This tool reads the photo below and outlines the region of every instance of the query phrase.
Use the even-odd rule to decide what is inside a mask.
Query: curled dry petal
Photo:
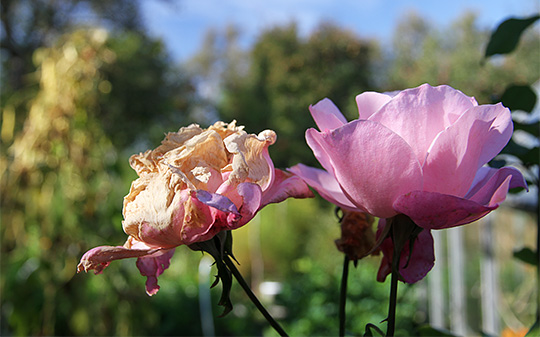
[[[142,276],[147,276],[146,287],[146,291],[149,296],[155,295],[160,288],[157,282],[157,277],[162,274],[164,270],[168,268],[170,264],[170,261],[174,253],[174,249],[170,249],[163,252],[155,253],[151,255],[143,257],[138,258],[136,264]]]
[[[77,272],[95,270],[96,275],[102,272],[110,263],[110,261],[114,260],[145,256],[156,252],[160,249],[131,249],[121,246],[100,246],[92,249],[85,253],[81,259],[77,267]]]
[[[375,218],[364,212],[355,212],[343,210],[343,217],[341,220],[341,238],[335,241],[338,250],[346,254],[350,260],[355,261],[364,257],[371,251],[375,244],[375,234],[372,227]],[[378,250],[376,250],[374,254],[378,254]]]

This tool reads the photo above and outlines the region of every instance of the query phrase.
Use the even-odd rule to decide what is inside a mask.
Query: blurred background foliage
[[[2,1],[1,147],[0,152],[1,222],[1,323],[1,335],[201,335],[199,308],[199,262],[202,255],[179,246],[170,268],[160,278],[161,291],[151,299],[144,292],[144,278],[140,276],[132,260],[115,262],[100,276],[74,274],[80,256],[95,245],[121,245],[126,237],[121,228],[122,199],[136,175],[127,164],[130,154],[157,146],[163,134],[193,122],[208,125],[217,119],[236,120],[252,134],[267,128],[276,130],[280,138],[270,151],[278,168],[302,162],[317,165],[304,140],[305,129],[314,126],[307,107],[325,97],[330,97],[349,119],[356,118],[354,95],[366,90],[390,91],[424,84],[449,84],[487,104],[499,100],[508,84],[532,84],[540,78],[539,31],[531,30],[524,35],[518,50],[506,57],[481,63],[489,32],[477,26],[474,15],[466,14],[451,27],[434,27],[416,15],[405,16],[395,33],[391,49],[381,47],[376,41],[360,37],[334,23],[322,23],[309,37],[301,37],[294,23],[264,31],[248,50],[238,47],[239,31],[232,26],[222,32],[210,30],[199,53],[186,64],[174,64],[163,43],[147,35],[137,1],[119,0],[34,0]],[[319,198],[299,201],[293,200],[266,208],[249,225],[235,232],[235,253],[243,273],[292,335],[333,335],[337,330],[337,305],[342,256],[335,248],[333,240],[339,237],[339,227],[331,206]],[[378,258],[364,260],[350,273],[348,331],[361,335],[367,322],[378,324],[385,317],[388,285],[375,282]],[[217,335],[274,335],[237,286],[232,287],[235,310],[226,318],[214,318]],[[399,334],[414,334],[418,325],[426,321],[419,286],[400,287]],[[268,280],[282,283],[281,293],[266,298],[258,286]],[[218,289],[211,292],[213,311],[217,314]],[[531,313],[522,322],[530,325]]]

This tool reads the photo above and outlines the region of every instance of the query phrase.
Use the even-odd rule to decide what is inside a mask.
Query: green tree
[[[3,145],[0,152],[1,230],[0,286],[2,290],[1,335],[133,335],[200,334],[197,313],[190,308],[197,305],[197,298],[186,289],[193,288],[196,284],[198,254],[187,254],[186,250],[178,249],[176,259],[181,265],[172,266],[168,274],[172,279],[161,296],[151,299],[144,293],[144,278],[140,276],[133,260],[113,265],[101,276],[75,274],[78,261],[86,250],[101,244],[118,245],[127,238],[122,230],[122,200],[135,176],[121,148],[116,147],[103,129],[100,111],[105,88],[110,86],[106,71],[117,59],[109,44],[106,30],[78,30],[62,37],[55,48],[42,48],[35,52],[39,89],[35,97],[29,100],[27,117],[20,131],[13,130],[13,124],[5,122],[15,114],[15,108],[7,103],[3,110],[2,139]]]
[[[35,50],[46,47],[52,47],[62,34],[86,27],[106,27],[109,37],[106,41],[110,53],[104,56],[105,63],[101,69],[104,80],[98,89],[101,93],[96,111],[98,119],[106,133],[116,147],[126,147],[136,142],[158,142],[165,130],[171,125],[180,125],[189,114],[194,95],[194,89],[185,71],[180,68],[175,68],[162,42],[147,36],[140,15],[138,1],[123,0],[103,1],[74,0],[60,1],[51,0],[23,1],[2,0],[1,7],[2,34],[0,44],[2,55],[2,106],[11,105],[16,111],[15,130],[20,130],[25,119],[27,110],[25,106],[29,99],[36,94],[38,83],[34,75],[36,70]]]
[[[540,46],[538,42],[538,32],[532,31],[528,32],[521,44],[521,49],[507,59],[490,62],[482,63],[485,45],[489,35],[489,31],[478,27],[476,16],[472,14],[467,14],[457,20],[449,27],[444,27],[437,29],[415,14],[409,14],[398,26],[394,34],[393,56],[387,63],[389,69],[386,79],[385,90],[400,90],[407,88],[414,87],[426,82],[433,85],[446,84],[458,88],[465,93],[474,96],[481,103],[491,103],[495,100],[492,94],[501,95],[510,83],[532,83],[540,77],[540,62],[537,56],[540,52]]]
[[[363,91],[373,88],[371,72],[372,60],[376,57],[378,50],[374,42],[362,40],[348,31],[329,23],[320,25],[308,38],[300,38],[296,24],[271,29],[263,32],[249,51],[242,55],[235,46],[235,35],[230,31],[224,40],[214,33],[208,37],[204,48],[196,60],[208,69],[226,69],[217,80],[222,92],[217,101],[217,110],[221,118],[227,120],[236,119],[249,130],[274,129],[278,135],[278,141],[271,149],[276,166],[288,166],[299,162],[314,163],[313,157],[305,145],[304,133],[307,128],[315,126],[308,112],[308,106],[326,97],[330,98],[352,118],[355,114],[354,96]],[[226,55],[221,60],[217,55]]]
[[[4,75],[3,86],[9,85],[12,90],[16,90],[26,87],[25,76],[35,69],[32,60],[32,56],[35,50],[41,47],[50,46],[62,35],[67,31],[72,30],[83,25],[106,26],[113,30],[126,30],[142,32],[142,28],[137,1],[123,0],[104,1],[74,0],[57,1],[53,0],[1,0],[1,10],[0,15],[2,26],[2,35],[0,39],[0,44],[3,55],[3,70],[8,73]]]
[[[0,287],[2,292],[0,335],[86,335],[177,334],[179,330],[188,335],[201,334],[194,315],[173,316],[166,310],[192,312],[177,306],[196,306],[196,298],[180,288],[196,285],[196,269],[183,276],[170,272],[176,279],[171,291],[176,293],[172,302],[161,298],[151,302],[144,292],[144,280],[137,271],[133,262],[111,266],[111,273],[95,278],[90,275],[75,275],[77,262],[85,251],[100,244],[121,244],[125,238],[122,228],[122,199],[135,175],[128,165],[127,157],[135,146],[142,150],[150,141],[154,146],[166,131],[178,129],[189,112],[194,93],[189,79],[182,70],[173,68],[163,44],[146,36],[139,22],[137,2],[125,1],[2,1],[2,107],[0,161],[0,219],[1,259]],[[88,27],[102,23],[108,30]],[[192,261],[195,266],[199,256],[193,256]],[[170,268],[180,273],[186,268]],[[85,17],[93,19],[83,23]]]
[[[98,89],[101,93],[96,116],[105,132],[117,148],[128,148],[136,141],[143,142],[148,146],[159,142],[166,131],[176,131],[180,126],[190,122],[190,113],[195,101],[195,89],[187,73],[180,67],[174,67],[172,62],[162,42],[151,39],[139,33],[131,31],[112,35],[107,42],[107,46],[112,52],[111,56],[115,62],[104,63],[101,70],[105,81]]]

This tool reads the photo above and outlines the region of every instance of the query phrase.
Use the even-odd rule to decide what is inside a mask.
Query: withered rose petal
[[[372,227],[374,220],[372,216],[366,213],[343,210],[342,211],[344,215],[341,221],[341,238],[335,241],[337,248],[348,256],[350,260],[355,261],[364,257],[369,253],[375,244],[375,234]]]
[[[174,249],[169,249],[171,250],[161,251],[148,256],[138,258],[136,264],[142,276],[147,276],[146,287],[146,291],[149,296],[156,294],[160,287],[157,282],[157,277],[162,274],[164,270],[170,266],[170,260],[174,253]]]
[[[210,207],[200,201],[194,196],[190,196],[184,204],[184,219],[177,219],[182,222],[181,237],[185,245],[193,244],[194,242],[205,241],[211,238],[215,233],[212,229],[211,225],[214,221]]]
[[[121,259],[145,256],[159,251],[161,249],[132,249],[121,246],[100,246],[92,249],[85,253],[81,259],[77,267],[77,272],[95,270],[95,274],[99,274],[109,265],[111,261]]]
[[[247,178],[251,182],[255,182],[265,189],[272,183],[273,175],[273,164],[268,154],[267,150],[268,146],[272,145],[276,140],[276,135],[274,131],[269,130],[265,130],[257,136],[244,133],[239,133],[233,134],[224,139],[224,143],[228,151],[234,155],[231,163],[232,169],[229,180],[234,183],[244,182]]]
[[[153,242],[149,242],[149,238],[147,234],[154,233],[160,236],[164,233],[172,236],[167,239],[167,246],[176,243],[176,245],[182,244],[180,233],[182,223],[177,221],[173,221],[174,217],[182,213],[182,206],[189,197],[187,190],[180,190],[175,193],[168,187],[171,182],[181,185],[181,183],[172,172],[160,172],[147,174],[133,182],[130,192],[124,199],[124,207],[123,211],[124,217],[123,226],[125,232],[139,240],[158,245],[158,238],[154,238]],[[143,227],[147,228],[143,231]]]
[[[231,200],[224,196],[220,194],[212,193],[202,190],[196,190],[195,193],[196,198],[200,201],[207,205],[215,208],[223,212],[231,213],[235,214],[240,215],[235,204]]]
[[[310,198],[315,196],[306,184],[299,176],[277,169],[275,169],[275,176],[273,184],[270,188],[263,192],[262,206],[272,203],[278,203],[290,197],[297,198]]]

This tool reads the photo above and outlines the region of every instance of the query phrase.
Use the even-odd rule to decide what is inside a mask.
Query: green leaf
[[[536,15],[525,19],[518,19],[512,18],[502,22],[492,34],[485,51],[485,58],[489,57],[496,54],[505,54],[509,53],[515,49],[524,30],[540,18],[540,15]]]
[[[530,248],[526,247],[519,250],[513,252],[513,256],[517,259],[521,260],[523,262],[530,264],[534,266],[538,266],[539,263],[538,258],[538,254]]]
[[[534,147],[530,149],[526,147],[520,145],[516,143],[511,139],[509,142],[501,152],[503,154],[510,154],[519,158],[522,163],[526,166],[534,165],[539,163],[540,158],[539,147]]]
[[[539,137],[540,125],[540,121],[537,121],[537,122],[529,124],[525,124],[518,122],[514,122],[514,131],[517,130],[521,130],[533,135],[533,136],[538,137]]]
[[[507,163],[507,161],[503,159],[494,159],[487,164],[492,168],[496,168],[498,169],[504,167]]]
[[[423,325],[418,328],[418,335],[421,336],[441,336],[454,337],[456,336],[449,331],[442,329],[437,329],[428,325]]]
[[[506,88],[505,92],[502,94],[501,99],[502,104],[508,108],[513,111],[518,110],[522,110],[527,112],[531,112],[536,104],[537,98],[536,94],[532,88],[528,85],[513,85]]]

